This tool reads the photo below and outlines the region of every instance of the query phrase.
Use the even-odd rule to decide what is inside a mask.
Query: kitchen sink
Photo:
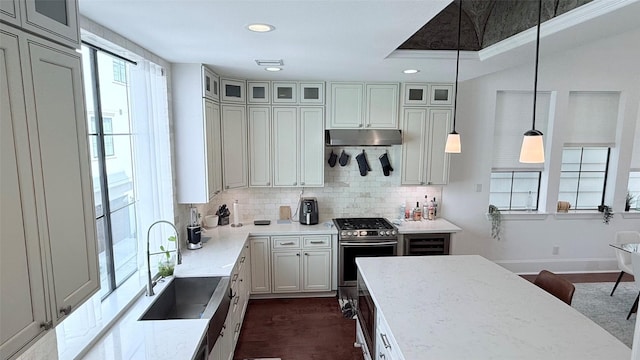
[[[139,320],[159,320],[182,319],[212,319],[217,312],[224,312],[225,317],[229,306],[228,289],[229,281],[229,277],[186,277],[184,278],[173,278],[163,291],[159,294],[145,313],[141,316]]]

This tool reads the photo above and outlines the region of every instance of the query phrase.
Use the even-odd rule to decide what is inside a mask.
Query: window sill
[[[144,293],[146,285],[146,279],[140,270],[102,301],[99,291],[71,314],[55,328],[58,348],[59,359],[72,359],[78,357],[96,343],[102,336],[136,301]]]
[[[530,212],[524,211],[501,211],[502,221],[519,220],[542,220],[546,219],[549,214],[541,212],[535,211]],[[491,216],[487,212],[486,216],[488,220],[491,220]]]
[[[596,210],[570,210],[565,213],[555,213],[554,215],[557,220],[583,220],[585,219],[590,220],[597,219],[602,220],[603,216],[603,213]]]
[[[640,211],[636,210],[630,210],[632,211],[624,212],[620,212],[622,218],[627,219],[640,219]]]

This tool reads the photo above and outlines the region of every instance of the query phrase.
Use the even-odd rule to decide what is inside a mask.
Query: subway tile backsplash
[[[325,186],[321,188],[248,188],[228,190],[217,196],[210,204],[198,206],[201,215],[214,214],[220,204],[226,204],[232,209],[232,202],[239,201],[240,222],[251,222],[255,219],[277,220],[280,206],[290,206],[292,214],[296,213],[300,192],[304,189],[303,197],[316,197],[318,200],[321,222],[338,217],[386,217],[390,219],[397,218],[402,202],[413,207],[418,200],[421,206],[426,194],[431,199],[435,196],[441,204],[442,186],[400,186],[401,146],[390,146],[388,147],[325,147]],[[332,149],[339,156],[343,149],[350,157],[349,162],[343,167],[338,163],[332,168],[327,164]],[[371,171],[365,176],[361,176],[355,156],[365,151]],[[389,176],[384,176],[379,157],[387,151],[393,170]]]

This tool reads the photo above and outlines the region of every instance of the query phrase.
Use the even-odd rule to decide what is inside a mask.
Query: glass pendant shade
[[[461,153],[461,143],[460,136],[456,131],[452,131],[447,137],[445,148],[445,153]]]
[[[522,163],[544,163],[545,159],[544,155],[543,136],[542,132],[535,130],[530,130],[525,132],[522,143],[519,161]]]

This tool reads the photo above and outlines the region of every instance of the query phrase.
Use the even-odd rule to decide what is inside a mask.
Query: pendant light
[[[458,81],[459,69],[460,49],[461,27],[462,0],[460,0],[459,5],[458,33],[457,46],[456,76],[455,84],[454,101],[453,124],[452,132],[448,134],[445,146],[445,153],[461,153],[461,143],[460,136],[455,130],[455,124],[457,116],[457,103]]]
[[[536,107],[538,73],[539,52],[540,32],[542,0],[539,0],[539,5],[537,31],[535,68],[534,86],[533,101],[533,116],[532,129],[525,132],[522,143],[519,161],[522,163],[545,163],[544,154],[543,135],[540,131],[535,129]]]

